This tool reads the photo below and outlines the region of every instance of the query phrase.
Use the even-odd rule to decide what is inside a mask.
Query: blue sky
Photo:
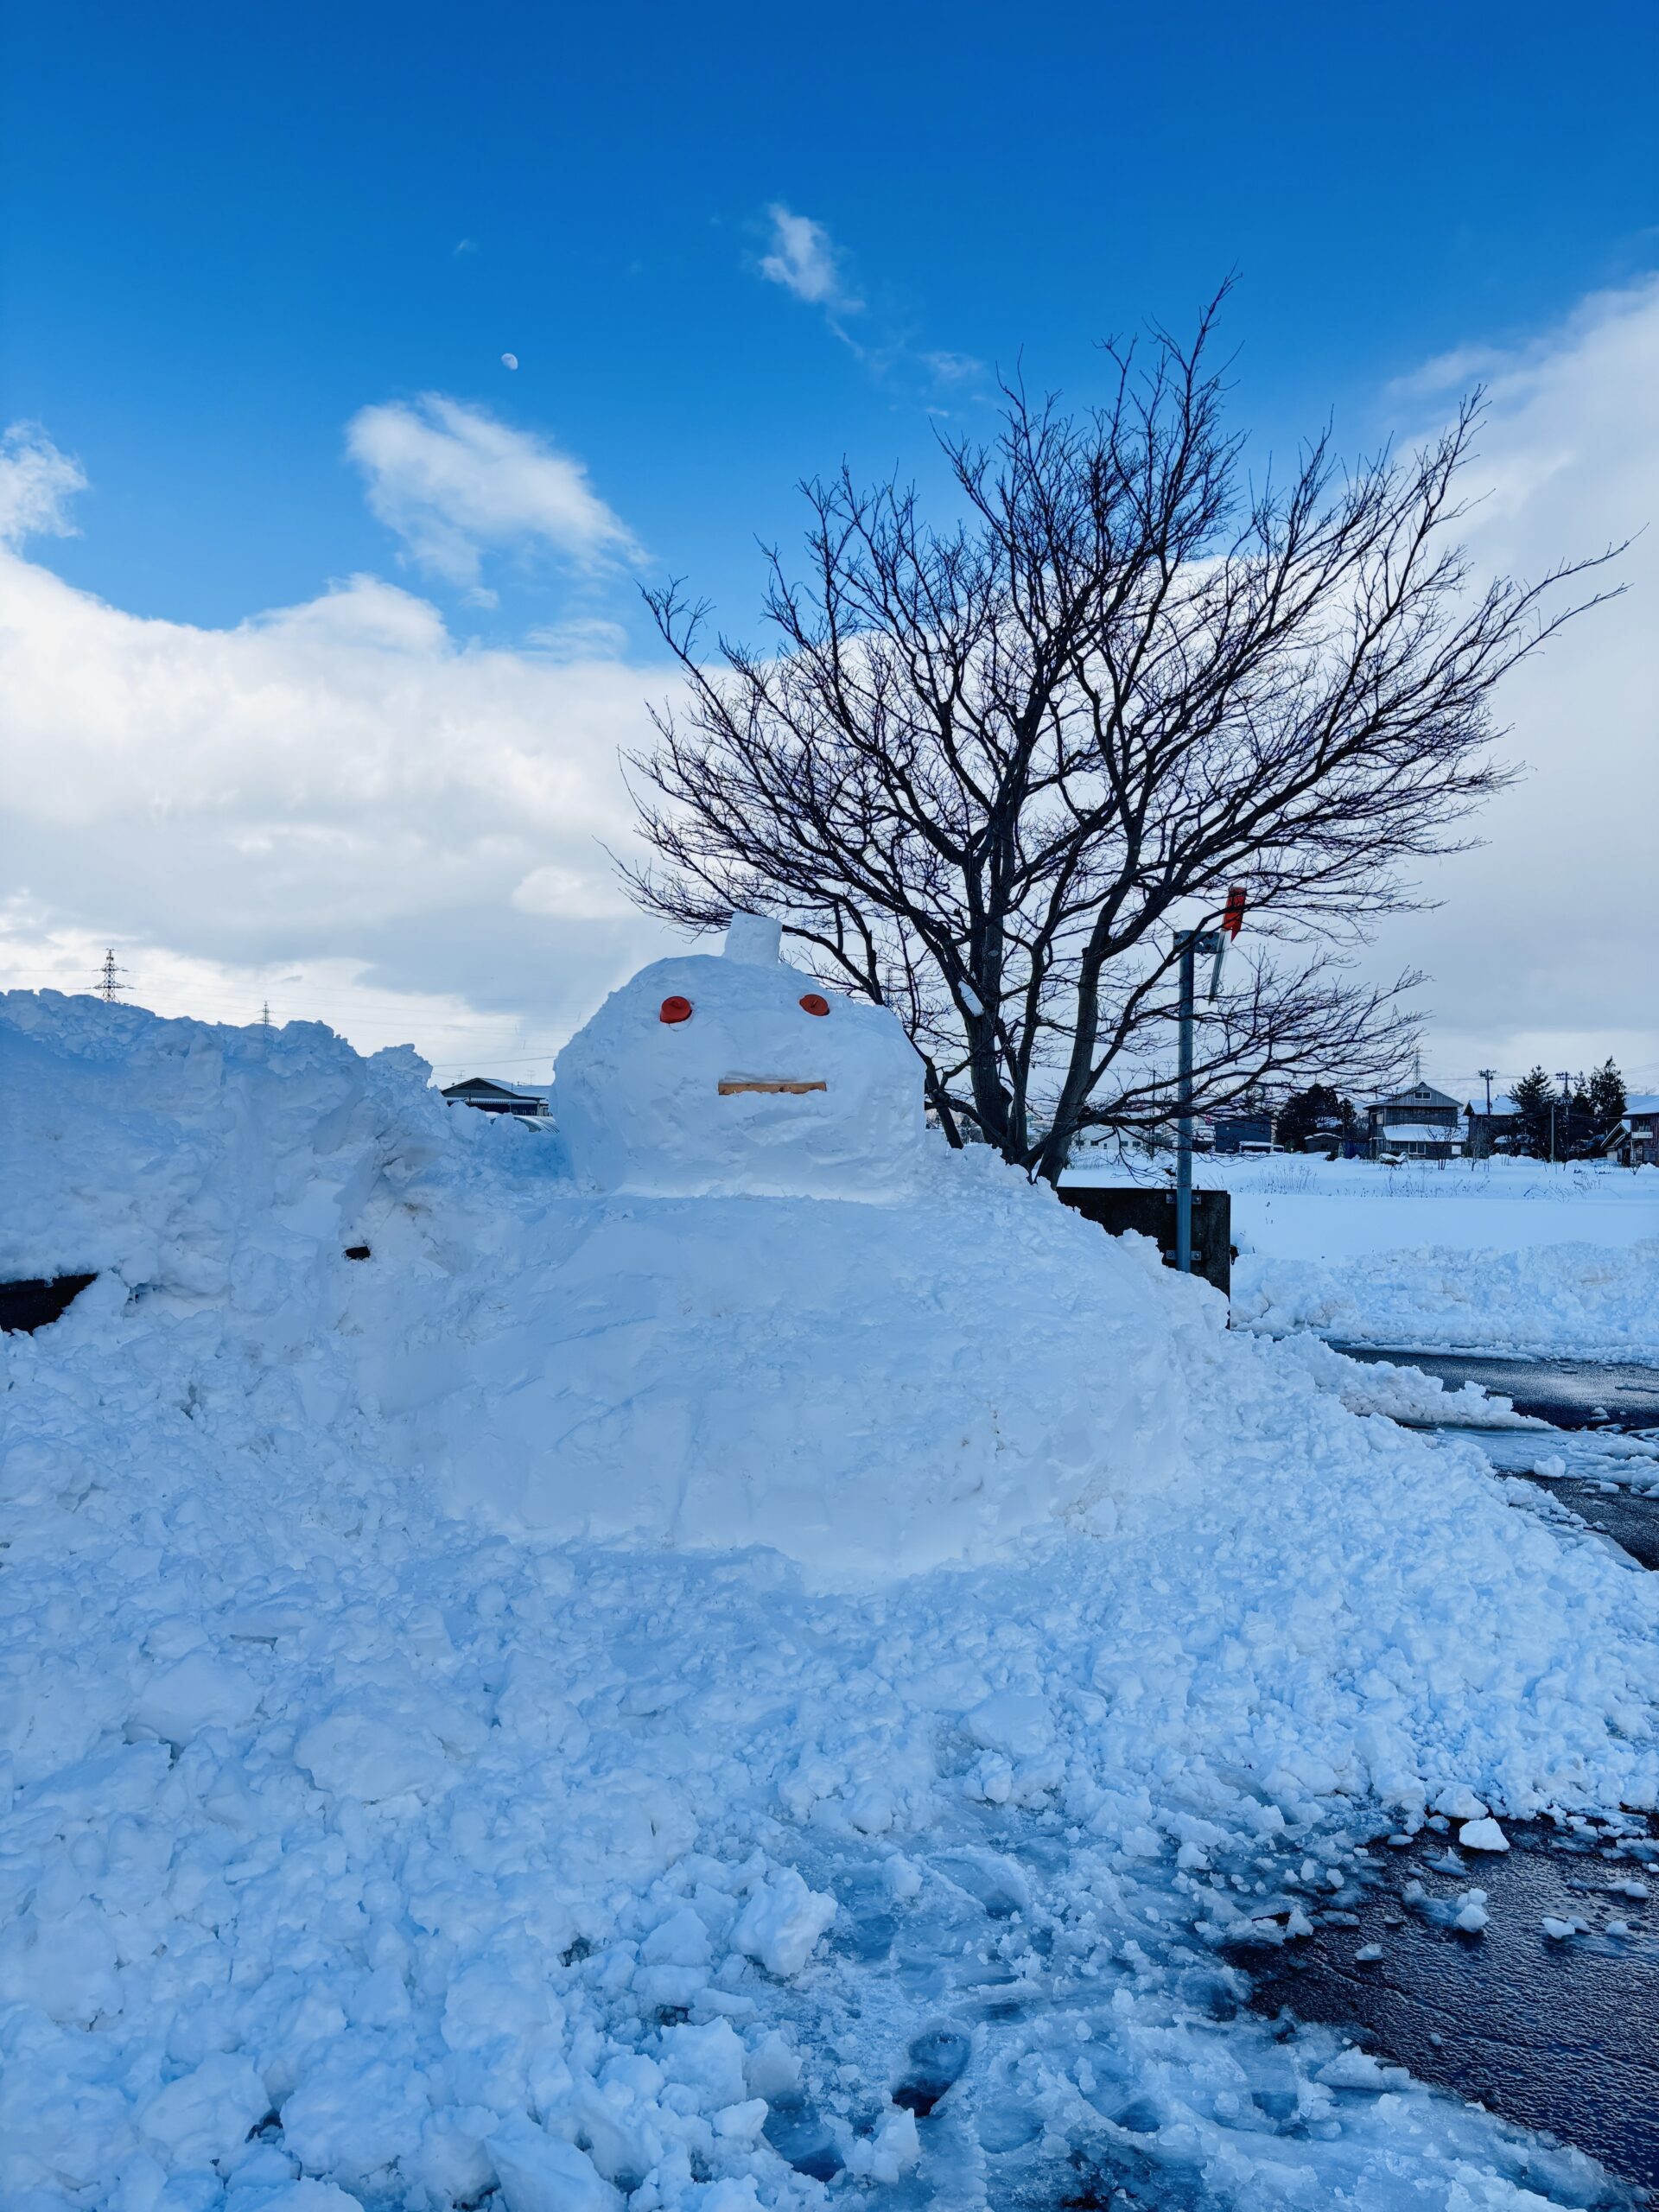
[[[928,473],[930,408],[968,426],[985,417],[988,367],[1024,358],[1030,376],[1084,398],[1099,381],[1094,340],[1155,315],[1181,325],[1230,268],[1243,276],[1230,318],[1243,419],[1281,443],[1334,412],[1349,444],[1378,435],[1378,388],[1474,334],[1502,344],[1650,261],[1655,245],[1653,94],[1659,12],[1615,0],[1577,17],[1540,6],[940,6],[626,10],[524,4],[87,5],[14,10],[8,68],[4,376],[8,414],[41,420],[93,479],[60,572],[136,611],[217,625],[310,594],[327,576],[390,565],[393,550],[342,455],[343,426],[362,407],[435,390],[494,410],[577,455],[654,565],[690,573],[738,620],[754,601],[753,538],[791,533],[794,480],[840,460]],[[843,255],[845,343],[822,310],[757,275],[778,204],[817,221]],[[571,597],[555,564],[512,559],[492,577],[503,607],[478,629],[505,634]],[[624,578],[575,592],[632,620]],[[986,365],[942,377],[935,354]]]
[[[1573,16],[1534,5],[887,7],[622,11],[522,4],[288,4],[277,10],[63,0],[12,10],[0,62],[0,667],[14,742],[0,796],[0,983],[81,985],[113,942],[147,1004],[228,1019],[317,1015],[367,1046],[411,1037],[447,1073],[480,1061],[532,1074],[601,993],[662,942],[620,895],[607,855],[630,835],[617,749],[643,741],[668,679],[638,587],[683,575],[734,632],[753,631],[764,541],[798,541],[799,478],[840,465],[941,485],[934,434],[990,429],[999,367],[1086,404],[1104,386],[1096,341],[1159,317],[1180,330],[1230,271],[1235,420],[1262,456],[1332,420],[1339,452],[1430,430],[1478,376],[1494,393],[1471,529],[1477,569],[1537,569],[1644,529],[1623,571],[1631,594],[1513,681],[1500,704],[1532,775],[1482,821],[1488,847],[1435,876],[1438,914],[1389,926],[1375,964],[1427,969],[1431,1075],[1620,1058],[1659,1090],[1647,849],[1659,788],[1650,725],[1659,572],[1659,10],[1617,0]]]

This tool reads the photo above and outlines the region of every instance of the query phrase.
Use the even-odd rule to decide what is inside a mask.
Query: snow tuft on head
[[[725,958],[757,965],[775,966],[781,962],[781,923],[775,918],[738,911],[734,912],[727,931],[723,951]]]

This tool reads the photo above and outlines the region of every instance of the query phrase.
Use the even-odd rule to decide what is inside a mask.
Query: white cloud
[[[0,545],[16,546],[30,535],[75,535],[75,527],[68,514],[68,499],[86,487],[87,480],[77,461],[60,451],[39,425],[23,423],[12,425],[0,439]]]
[[[370,509],[403,539],[411,559],[425,571],[458,586],[478,586],[484,549],[543,546],[585,568],[614,556],[635,558],[639,550],[626,527],[592,489],[583,466],[530,433],[515,429],[488,413],[435,392],[410,402],[364,407],[347,426],[347,450],[365,476]]]
[[[513,1049],[544,1062],[559,1039],[663,940],[622,896],[605,848],[626,849],[632,824],[616,751],[649,735],[645,702],[671,689],[668,677],[593,650],[579,661],[457,645],[435,607],[372,576],[223,631],[135,617],[107,606],[24,558],[0,553],[0,694],[6,697],[10,768],[0,791],[0,877],[10,896],[0,922],[0,985],[60,978],[84,986],[106,942],[118,945],[143,1003],[219,1018],[251,1020],[267,995],[277,1017],[327,1019],[369,1047],[410,1037],[439,1065]]]
[[[779,284],[804,302],[822,306],[833,315],[859,310],[862,303],[849,292],[843,281],[843,257],[823,226],[776,202],[766,210],[771,228],[770,250],[759,260],[759,272],[766,280]]]
[[[1529,765],[1526,779],[1478,818],[1484,849],[1440,864],[1427,879],[1440,911],[1389,927],[1381,950],[1430,971],[1431,1056],[1444,1076],[1468,1080],[1478,1065],[1497,1065],[1507,1080],[1533,1062],[1577,1071],[1612,1052],[1642,1090],[1659,1089],[1659,997],[1654,984],[1655,826],[1659,807],[1659,279],[1590,296],[1561,325],[1507,354],[1473,346],[1491,403],[1469,483],[1487,494],[1465,526],[1479,570],[1536,576],[1562,558],[1586,556],[1640,532],[1613,572],[1626,595],[1585,616],[1510,678],[1497,704],[1512,730],[1504,750]]]

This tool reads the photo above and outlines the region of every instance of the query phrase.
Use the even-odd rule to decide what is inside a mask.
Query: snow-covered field
[[[1659,1167],[1629,1171],[1607,1164],[1562,1166],[1507,1160],[1401,1166],[1288,1157],[1200,1159],[1196,1183],[1232,1193],[1235,1322],[1274,1334],[1308,1330],[1343,1342],[1643,1361],[1659,1360]],[[1144,1163],[1116,1164],[1101,1179],[1166,1179]]]
[[[583,1185],[557,1138],[442,1106],[410,1052],[361,1058],[321,1028],[218,1030],[87,1000],[0,998],[0,1276],[100,1271],[59,1325],[1,1340],[0,2200],[9,2212],[443,2212],[489,2201],[513,2211],[721,2212],[840,2200],[1041,2206],[1132,2188],[1142,2205],[1516,2207],[1621,2202],[1604,2177],[1310,2029],[1288,2037],[1240,2012],[1228,1934],[1289,1942],[1339,1895],[1357,1840],[1443,1808],[1457,1818],[1659,1800],[1659,1586],[1592,1539],[1519,1510],[1470,1446],[1426,1444],[1369,1410],[1446,1411],[1421,1381],[1225,1329],[1221,1302],[988,1162],[925,1144],[865,1202],[787,1194],[837,1129],[778,1148],[766,1195],[678,1166],[671,1194]],[[776,1078],[817,1082],[830,1035],[782,993],[735,1102],[765,1140]],[[669,1027],[616,1064],[633,1085]]]

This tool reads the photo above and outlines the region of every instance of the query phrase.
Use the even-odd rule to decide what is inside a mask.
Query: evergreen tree
[[[1516,1147],[1522,1153],[1540,1160],[1550,1158],[1552,1126],[1554,1111],[1554,1096],[1550,1077],[1541,1067],[1535,1066],[1515,1084],[1512,1092],[1517,1118]]]
[[[1588,1107],[1600,1133],[1605,1136],[1624,1116],[1627,1103],[1627,1095],[1621,1072],[1611,1057],[1591,1077],[1587,1091]]]
[[[1351,1126],[1354,1111],[1351,1103],[1332,1086],[1316,1083],[1287,1096],[1276,1119],[1277,1141],[1287,1149],[1301,1149],[1307,1138],[1320,1131],[1345,1135]]]

